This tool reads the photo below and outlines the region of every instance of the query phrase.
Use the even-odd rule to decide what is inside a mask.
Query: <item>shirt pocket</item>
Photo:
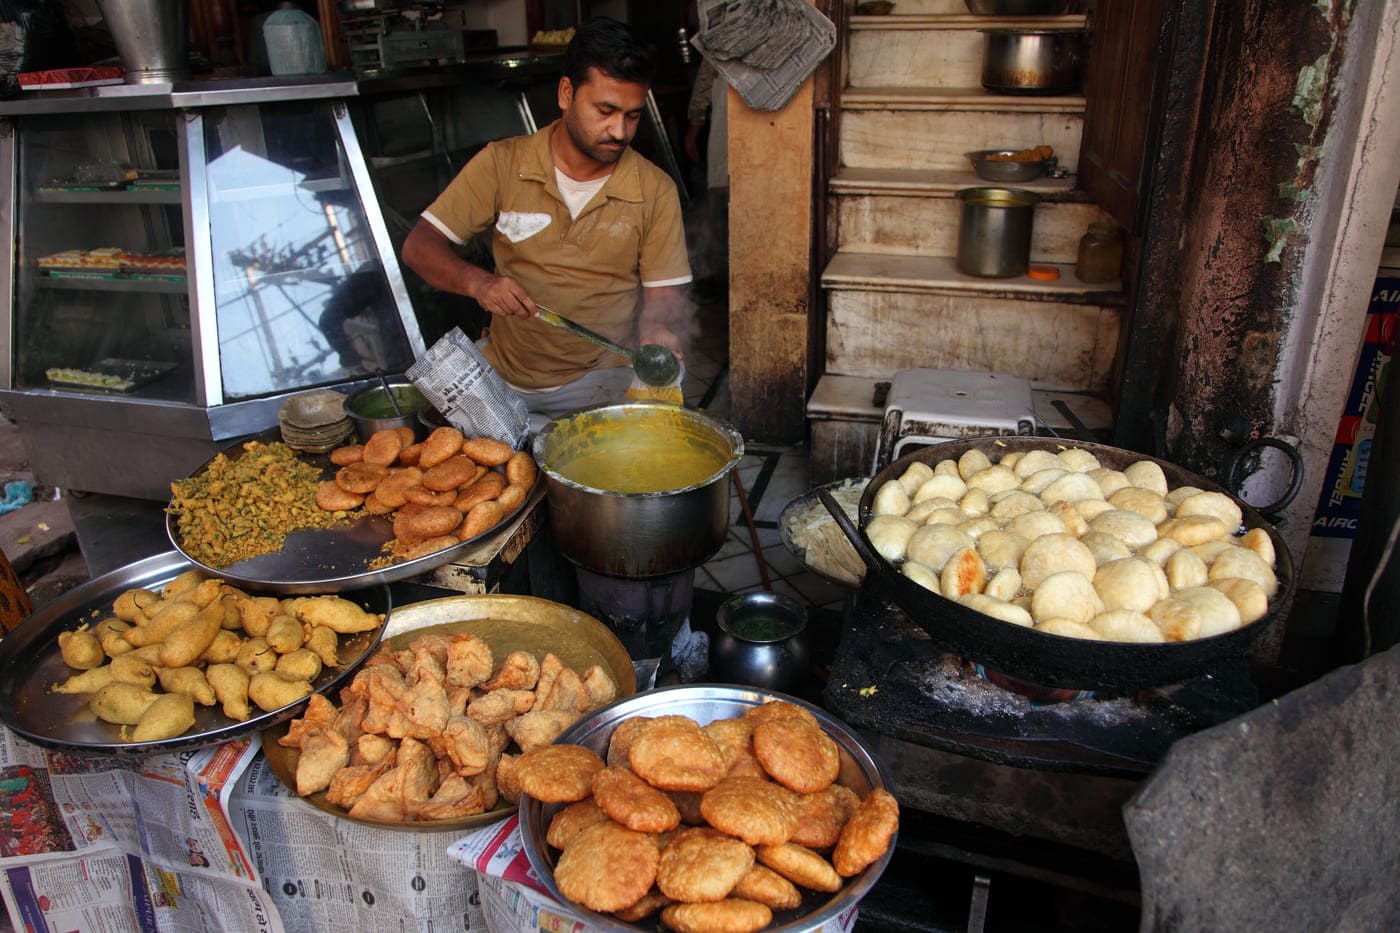
[[[496,232],[512,243],[519,243],[534,236],[547,228],[553,222],[549,213],[503,211],[498,216],[495,227]]]

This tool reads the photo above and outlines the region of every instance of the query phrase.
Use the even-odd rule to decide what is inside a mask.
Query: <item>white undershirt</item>
[[[576,218],[581,211],[604,184],[610,176],[606,175],[590,181],[577,181],[569,177],[556,167],[555,171],[557,184],[561,194],[571,214],[571,219]]]

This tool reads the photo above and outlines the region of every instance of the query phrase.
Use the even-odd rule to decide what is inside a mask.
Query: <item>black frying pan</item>
[[[1214,671],[1224,660],[1243,656],[1277,619],[1280,608],[1288,603],[1295,583],[1291,557],[1281,537],[1253,508],[1217,484],[1157,458],[1107,446],[1058,438],[1005,437],[943,443],[925,448],[894,461],[870,479],[860,502],[858,531],[828,494],[822,499],[869,567],[865,585],[877,586],[926,631],[935,643],[961,656],[1006,674],[1047,686],[1093,690],[1129,690],[1179,682]],[[970,449],[981,449],[994,463],[1007,453],[1040,449],[1057,451],[1071,445],[1093,453],[1103,466],[1120,470],[1138,460],[1153,460],[1164,470],[1170,488],[1186,485],[1226,494],[1240,505],[1246,528],[1262,527],[1274,543],[1279,588],[1265,617],[1231,632],[1186,642],[1155,644],[1091,641],[1044,633],[991,618],[934,593],[906,577],[874,549],[865,533],[876,492],[887,481],[896,479],[916,460],[932,465],[943,459],[956,459]]]

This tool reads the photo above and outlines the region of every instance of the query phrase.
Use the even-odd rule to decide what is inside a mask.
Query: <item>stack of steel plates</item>
[[[292,396],[283,403],[279,410],[279,425],[283,441],[295,449],[309,453],[325,453],[342,444],[353,432],[353,423],[344,406],[345,398],[341,393],[326,389],[318,389]]]

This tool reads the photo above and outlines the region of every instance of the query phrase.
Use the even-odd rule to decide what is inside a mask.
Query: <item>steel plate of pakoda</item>
[[[22,737],[44,747],[83,754],[104,755],[147,755],[204,747],[244,736],[296,716],[309,700],[302,697],[270,712],[254,707],[242,722],[224,714],[220,704],[194,706],[194,724],[180,735],[155,741],[122,741],[122,726],[100,720],[91,710],[89,693],[57,693],[52,688],[79,673],[64,662],[58,636],[113,615],[115,600],[132,589],[157,590],[194,567],[180,555],[172,550],[134,563],[90,581],[60,596],[0,640],[0,721]],[[313,695],[336,689],[378,645],[383,625],[368,631],[340,636],[334,648],[339,663],[326,666],[311,682]],[[390,613],[390,594],[383,585],[341,594],[370,613]]]
[[[530,693],[540,685],[529,678],[555,676],[536,668],[532,673],[520,655],[542,659],[552,653],[565,668],[581,674],[596,666],[608,675],[619,698],[630,696],[636,690],[633,669],[625,648],[601,622],[570,607],[535,597],[503,595],[464,595],[409,604],[396,610],[387,626],[381,650],[404,652],[419,639],[472,635],[489,646],[489,677],[481,683],[496,687],[474,702]],[[503,794],[495,806],[485,812],[427,820],[386,819],[378,804],[393,801],[369,801],[358,810],[333,802],[346,780],[345,774],[340,781],[303,797],[311,804],[328,813],[360,823],[415,831],[460,830],[493,823],[516,810]],[[262,745],[270,767],[289,789],[296,791],[302,750],[281,743],[298,724],[297,720],[265,731]],[[522,745],[531,741],[515,726],[533,717],[549,718],[551,711],[516,713],[502,707],[498,715],[511,718],[506,727],[513,741]],[[551,741],[566,724],[541,722]],[[485,722],[497,718],[491,710],[476,710]],[[495,780],[504,789],[509,779],[502,773]],[[368,792],[371,781],[355,791]],[[570,725],[579,717],[572,715],[566,721]]]
[[[391,557],[388,548],[397,539],[392,513],[352,512],[349,520],[334,520],[331,512],[315,505],[318,488],[333,484],[338,473],[349,468],[335,463],[336,450],[326,454],[299,453],[288,463],[278,462],[245,477],[238,472],[241,465],[287,451],[276,427],[233,446],[212,458],[177,485],[190,490],[167,506],[166,532],[173,546],[193,564],[239,584],[285,594],[330,593],[415,577],[451,561],[469,558],[476,549],[497,535],[508,534],[528,508],[545,494],[536,470],[521,501],[502,509],[488,528],[426,554]],[[217,501],[207,488],[225,473],[239,485],[272,486],[231,505]],[[182,532],[181,513],[200,509],[222,509],[230,513],[196,533]],[[506,490],[505,475],[499,467],[484,470],[481,479],[497,479],[495,494]],[[290,499],[287,478],[295,476],[311,492]],[[240,549],[218,559],[207,549],[224,541]],[[335,507],[354,509],[349,502]],[[269,528],[264,518],[276,520]]]

